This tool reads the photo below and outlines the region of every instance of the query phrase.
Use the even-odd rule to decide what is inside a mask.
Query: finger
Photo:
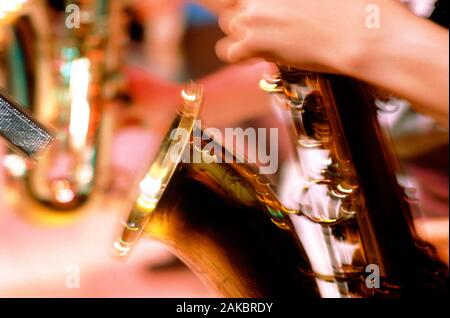
[[[225,37],[217,42],[216,47],[216,53],[219,58],[220,59],[225,62],[228,62],[228,53],[229,47],[236,41],[229,37]]]
[[[218,20],[218,24],[220,28],[224,33],[228,35],[231,33],[230,26],[229,26],[231,21],[234,16],[235,12],[227,10],[226,10],[219,15]]]
[[[246,41],[238,41],[233,43],[228,47],[227,57],[230,64],[231,63],[237,63],[246,60],[248,60],[255,57],[248,46]]]
[[[222,31],[226,34],[234,37],[238,36],[240,32],[238,31],[242,29],[242,24],[241,20],[240,11],[238,10],[225,10],[224,12],[219,15],[218,24]]]
[[[251,50],[249,50],[247,46],[246,41],[238,41],[228,37],[217,42],[216,48],[216,52],[219,58],[226,62],[231,63],[235,63],[252,58]]]

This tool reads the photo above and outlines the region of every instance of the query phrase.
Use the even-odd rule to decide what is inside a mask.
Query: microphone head
[[[42,152],[48,148],[55,139],[54,135],[45,126],[40,123],[29,114],[15,101],[2,90],[0,90],[0,137],[6,140],[11,147],[27,158],[33,160],[37,160]]]

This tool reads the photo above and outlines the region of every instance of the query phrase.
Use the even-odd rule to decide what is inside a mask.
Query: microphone
[[[21,106],[2,90],[0,88],[0,137],[3,137],[13,149],[32,161],[36,161],[42,152],[48,148],[55,138],[48,128],[45,127],[26,112]]]

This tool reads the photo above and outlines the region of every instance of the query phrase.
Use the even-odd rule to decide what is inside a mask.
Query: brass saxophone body
[[[318,282],[323,295],[334,297],[381,297],[446,295],[447,291],[448,267],[438,260],[432,246],[420,240],[415,233],[411,212],[415,202],[397,182],[398,163],[378,122],[374,96],[365,84],[344,76],[308,73],[287,67],[280,67],[280,74],[270,80],[260,82],[263,89],[278,95],[282,106],[288,111],[291,124],[292,140],[298,156],[301,184],[297,201],[301,214],[293,217],[293,222],[303,230],[299,236],[310,256],[314,271],[318,277],[328,278],[329,283]],[[322,245],[321,254],[308,248],[313,240],[316,247]],[[378,282],[372,279],[371,273],[379,276]],[[314,230],[316,239],[310,237]]]
[[[214,294],[224,297],[287,297],[299,295],[301,289],[303,299],[318,298],[319,294],[309,260],[296,235],[294,226],[288,217],[282,212],[283,208],[268,185],[268,181],[247,166],[241,167],[220,163],[216,164],[182,164],[176,171],[154,213],[145,229],[145,233],[154,239],[162,241],[182,260],[191,268]]]
[[[21,212],[35,220],[50,223],[66,223],[84,211],[89,204],[94,201],[98,193],[107,181],[109,141],[112,133],[113,121],[109,106],[114,102],[114,76],[120,64],[120,50],[117,41],[120,37],[118,1],[66,1],[65,5],[73,11],[60,12],[50,7],[47,1],[33,0],[26,4],[2,30],[4,35],[2,54],[3,68],[5,76],[4,83],[10,93],[20,100],[37,119],[51,127],[56,133],[56,140],[52,148],[40,159],[39,163],[31,167],[26,167],[19,157],[9,154],[7,158],[9,171],[14,171],[16,166],[25,166],[25,171],[13,172],[7,197]],[[108,37],[109,32],[116,32],[116,37]]]
[[[202,100],[200,87],[184,93],[184,104],[148,173],[139,185],[139,192],[129,217],[123,224],[122,233],[114,245],[119,256],[125,257],[143,234],[166,243],[219,297],[337,297],[341,298],[382,297],[442,296],[447,294],[448,267],[437,259],[431,246],[419,240],[414,233],[408,198],[397,182],[395,160],[388,148],[377,120],[373,100],[362,84],[348,78],[331,75],[306,73],[282,67],[279,77],[261,82],[262,89],[277,94],[288,113],[292,124],[292,142],[298,153],[301,187],[298,192],[297,206],[282,205],[266,178],[260,175],[249,164],[225,163],[221,160],[230,151],[220,145],[221,151],[213,153],[199,149],[192,140],[197,128],[195,123]],[[200,163],[182,161],[186,152],[197,154],[204,160]],[[173,131],[185,130],[189,133],[174,143]],[[177,156],[173,156],[174,147],[178,147]],[[221,143],[212,136],[210,141]]]

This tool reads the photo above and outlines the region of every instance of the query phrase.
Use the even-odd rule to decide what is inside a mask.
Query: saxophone
[[[373,89],[353,79],[336,75],[308,73],[288,67],[280,66],[280,73],[271,79],[263,80],[260,86],[266,91],[276,95],[290,118],[291,139],[296,150],[302,186],[298,195],[298,203],[303,215],[303,221],[295,216],[293,221],[304,231],[298,234],[311,256],[315,273],[328,278],[332,283],[319,283],[323,295],[332,297],[373,296],[416,296],[445,295],[447,291],[448,267],[437,258],[433,247],[417,238],[411,215],[417,201],[397,181],[399,166],[389,142],[377,121],[377,108]],[[368,281],[367,272],[376,272],[381,278],[378,282]],[[314,228],[316,232],[316,243],[315,250],[308,248]],[[321,261],[317,262],[317,250],[321,251]],[[361,284],[361,277],[366,277],[366,282]]]
[[[99,0],[85,1],[65,1],[65,8],[75,9],[72,19],[69,12],[59,12],[43,0],[30,0],[1,27],[4,38],[0,57],[2,73],[6,75],[3,83],[9,92],[24,105],[39,120],[52,128],[56,133],[56,140],[52,148],[33,166],[28,165],[19,157],[9,153],[3,161],[11,176],[6,197],[20,212],[34,220],[52,224],[66,224],[97,202],[98,194],[107,184],[108,154],[114,121],[110,108],[114,103],[117,90],[115,77],[120,63],[119,35],[121,30],[117,30],[120,2]],[[116,37],[108,37],[110,31],[116,33]]]
[[[235,155],[210,133],[203,131],[208,137],[201,144],[216,143],[215,151],[202,151],[192,140],[200,128],[196,124],[202,101],[202,87],[192,85],[182,92],[183,104],[146,175],[139,184],[131,212],[122,223],[119,237],[114,243],[115,254],[124,259],[143,235],[165,243],[180,259],[184,261],[218,297],[285,297],[300,296],[304,298],[334,297],[343,298],[377,297],[440,296],[447,294],[448,267],[436,258],[433,247],[417,238],[412,222],[410,200],[396,180],[396,160],[388,148],[376,117],[374,100],[362,83],[342,76],[308,73],[281,66],[279,76],[261,81],[261,88],[277,96],[290,117],[293,146],[297,152],[302,187],[298,192],[298,205],[293,207],[282,204],[266,178],[258,173],[253,165],[236,163],[223,163],[226,156]],[[194,163],[183,160],[187,152],[202,157],[201,162]],[[172,137],[180,130],[189,132],[175,142]]]

